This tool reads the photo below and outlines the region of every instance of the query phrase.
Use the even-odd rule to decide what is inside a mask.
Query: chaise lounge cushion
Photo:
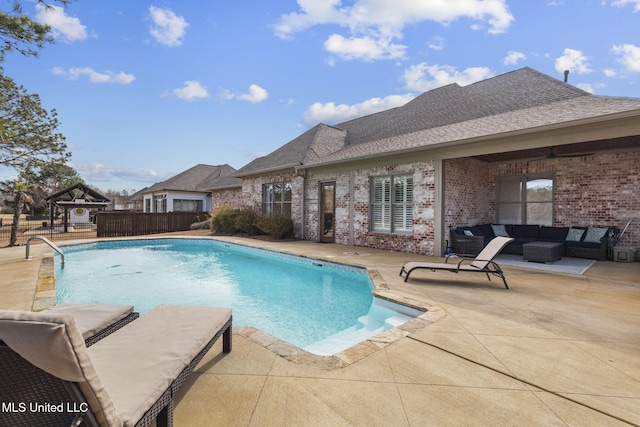
[[[55,376],[71,382],[77,382],[82,390],[100,425],[113,426],[122,426],[122,421],[118,415],[111,399],[95,370],[73,315],[66,313],[60,313],[44,311],[39,313],[2,310],[0,314],[0,339],[31,364]]]
[[[125,426],[134,425],[167,389],[183,370],[231,317],[231,309],[161,305],[88,349],[92,361],[97,373],[109,391],[118,414],[122,417]],[[114,367],[114,360],[123,360],[127,362]]]
[[[107,328],[111,325],[123,319],[131,314],[134,308],[132,305],[91,304],[78,304],[62,303],[45,310],[50,313],[63,313],[72,314],[80,331],[85,340],[93,336],[97,333]]]

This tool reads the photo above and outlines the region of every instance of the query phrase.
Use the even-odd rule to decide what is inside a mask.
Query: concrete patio
[[[174,419],[177,426],[395,426],[526,425],[599,426],[640,425],[640,263],[598,262],[581,276],[503,266],[511,289],[506,290],[499,280],[487,281],[486,276],[424,271],[414,272],[407,284],[398,275],[401,265],[410,260],[430,260],[426,257],[357,247],[296,241],[271,242],[229,237],[228,241],[373,268],[391,291],[443,309],[447,315],[343,368],[321,369],[312,364],[291,361],[236,332],[232,353],[221,355],[221,344],[216,344],[178,396]],[[36,291],[53,294],[51,280],[38,280],[42,255],[52,252],[42,244],[31,247],[32,260],[24,260],[25,247],[0,249],[0,309],[32,310]]]

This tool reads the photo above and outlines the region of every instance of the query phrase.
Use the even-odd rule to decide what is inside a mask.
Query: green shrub
[[[256,209],[247,207],[240,209],[236,216],[235,221],[235,226],[236,230],[241,231],[245,233],[250,236],[254,236],[258,234],[259,230],[257,225],[258,223],[259,215]]]
[[[215,215],[211,219],[211,228],[213,232],[220,233],[231,234],[236,231],[235,222],[237,216],[240,210],[238,210],[226,205],[216,208]]]
[[[293,222],[291,219],[281,215],[263,215],[259,217],[257,224],[260,230],[275,240],[280,240],[293,236]]]

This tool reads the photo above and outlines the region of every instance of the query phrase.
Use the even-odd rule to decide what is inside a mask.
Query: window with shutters
[[[407,233],[412,231],[413,219],[413,179],[412,175],[398,175],[394,176],[389,176],[373,177],[371,180],[371,225],[372,231],[395,233]]]

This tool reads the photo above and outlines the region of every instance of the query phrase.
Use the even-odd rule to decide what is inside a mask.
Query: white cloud
[[[429,48],[434,50],[439,51],[443,50],[445,46],[445,41],[442,37],[436,36],[432,38],[432,39],[427,45]]]
[[[604,73],[606,77],[613,77],[617,76],[617,71],[613,69],[608,68],[604,70]]]
[[[199,98],[204,99],[210,97],[206,87],[202,86],[198,81],[184,81],[185,86],[181,88],[174,89],[171,93],[176,97],[182,99],[191,101]]]
[[[304,114],[304,121],[309,125],[314,125],[318,123],[334,124],[397,107],[402,106],[413,99],[415,95],[409,94],[404,95],[391,95],[384,98],[372,98],[361,103],[352,105],[342,104],[335,104],[334,102],[322,103],[316,103],[310,106]]]
[[[65,76],[71,80],[77,80],[83,75],[88,77],[91,83],[108,83],[129,84],[134,81],[135,77],[134,75],[123,72],[116,73],[111,71],[106,71],[101,73],[96,71],[90,67],[75,67],[65,70],[60,67],[56,67],[51,71],[56,75]]]
[[[618,62],[624,65],[628,71],[633,72],[640,72],[640,47],[630,44],[621,45],[613,46],[612,52],[618,56]]]
[[[393,41],[403,37],[402,29],[407,25],[425,21],[434,21],[446,25],[460,18],[470,18],[477,24],[472,27],[480,29],[487,23],[489,27],[487,31],[494,34],[506,32],[514,18],[509,11],[505,0],[490,0],[426,1],[404,0],[387,1],[373,0],[356,0],[352,6],[343,6],[340,0],[319,1],[315,0],[298,0],[300,11],[281,15],[273,29],[276,36],[287,39],[296,33],[317,25],[330,24],[349,28],[350,36],[334,34],[324,43],[326,49],[344,59],[359,59],[366,60],[403,58],[406,47]],[[477,25],[478,21],[484,25]]]
[[[156,41],[167,46],[182,46],[182,39],[186,33],[186,29],[190,24],[186,22],[184,18],[175,14],[172,10],[150,6],[149,11],[154,25],[150,29],[150,33]]]
[[[455,67],[444,65],[430,65],[426,63],[422,63],[412,66],[405,70],[401,79],[405,82],[405,88],[413,91],[422,92],[450,84],[456,83],[463,86],[491,77],[493,74],[490,69],[483,67],[471,67],[466,69],[461,72],[457,71]]]
[[[596,92],[591,84],[584,83],[580,83],[576,85],[576,87],[589,93],[593,94]]]
[[[508,53],[504,60],[504,64],[507,65],[514,65],[518,63],[518,62],[522,60],[526,60],[526,57],[524,53],[512,50],[508,52]]]
[[[68,43],[87,39],[87,35],[86,26],[81,24],[79,19],[76,17],[67,16],[63,8],[57,6],[51,5],[47,7],[41,4],[36,4],[36,19],[39,23],[47,25],[51,27],[51,34],[56,39]]]
[[[581,51],[567,48],[564,51],[562,56],[556,59],[555,68],[559,73],[563,73],[566,69],[573,73],[584,74],[593,71],[589,68],[588,59]]]
[[[618,7],[623,7],[629,4],[634,6],[634,12],[640,12],[640,0],[614,0],[613,2],[612,0],[612,5]]]
[[[88,182],[109,182],[132,181],[146,183],[153,183],[159,179],[159,175],[156,171],[149,169],[138,169],[116,166],[112,166],[99,163],[91,163],[89,164],[74,164],[73,166],[83,178]]]
[[[255,84],[250,84],[248,93],[242,94],[237,94],[225,89],[220,94],[221,99],[226,100],[231,100],[235,99],[249,102],[255,104],[262,102],[268,98],[268,92],[263,88]]]
[[[368,62],[373,60],[386,59],[397,59],[404,58],[405,54],[406,46],[398,44],[392,43],[390,38],[384,38],[367,36],[361,37],[353,37],[348,39],[338,34],[333,34],[327,40],[324,45],[327,51],[347,60],[356,59],[360,59]]]

